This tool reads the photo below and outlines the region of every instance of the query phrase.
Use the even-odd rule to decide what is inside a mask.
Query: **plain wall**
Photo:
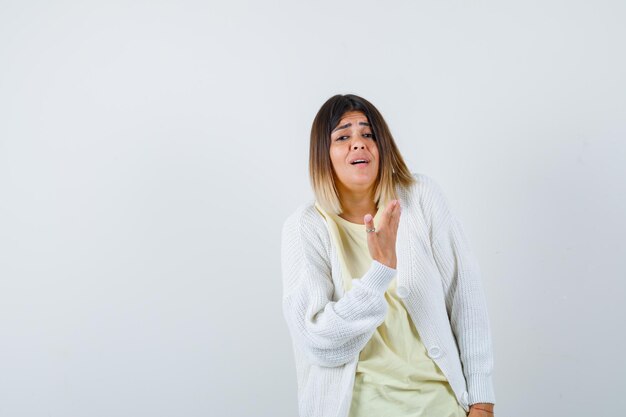
[[[177,0],[132,2],[0,1],[0,416],[152,416],[296,416],[296,380],[291,341],[281,311],[280,229],[287,215],[312,198],[307,172],[309,131],[315,113],[326,99],[337,93],[356,93],[373,102],[383,114],[411,171],[428,174],[440,183],[466,230],[481,266],[494,337],[496,416],[614,416],[626,409],[626,373],[624,325],[626,284],[626,61],[624,53],[626,5],[618,1],[344,1],[211,2]]]

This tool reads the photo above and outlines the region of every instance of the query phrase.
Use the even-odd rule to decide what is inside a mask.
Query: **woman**
[[[284,222],[282,234],[283,312],[292,337],[298,380],[299,417],[458,417],[492,417],[495,400],[491,375],[493,364],[489,323],[478,265],[463,231],[439,185],[428,176],[408,170],[380,112],[365,99],[351,94],[332,96],[320,109],[314,120],[311,133],[309,169],[315,200],[301,206]]]

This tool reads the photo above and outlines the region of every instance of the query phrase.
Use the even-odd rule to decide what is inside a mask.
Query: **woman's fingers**
[[[400,211],[400,205],[398,200],[393,200],[389,202],[383,214],[384,220],[381,219],[381,222],[383,222],[394,230],[397,229],[397,225],[399,221]]]
[[[390,225],[394,210],[395,209],[394,204],[395,200],[393,200],[387,204],[384,208],[379,223],[379,228],[383,225]]]
[[[378,247],[377,236],[375,230],[375,226],[373,220],[373,216],[369,213],[364,216],[364,225],[365,225],[368,244],[368,248],[370,248],[370,254],[372,254],[372,247],[376,253]]]
[[[388,227],[392,230],[397,230],[399,222],[401,209],[400,210],[400,205],[398,200],[391,200],[384,209],[376,229],[377,232],[384,229]],[[373,217],[369,214],[365,216],[370,216],[370,222],[364,216],[364,222],[367,228],[370,229],[374,227],[373,221]]]
[[[399,223],[401,212],[401,207],[399,203],[400,202],[396,200],[396,206],[395,204],[392,222],[394,230],[397,230]]]
[[[385,208],[377,225],[374,225],[372,214],[366,214],[364,217],[364,223],[367,233],[368,248],[373,259],[393,268],[396,268],[396,238],[400,215],[400,206],[398,200],[392,200]]]
[[[366,229],[370,229],[374,228],[373,217],[372,215],[368,213],[364,217],[364,223],[366,227]]]

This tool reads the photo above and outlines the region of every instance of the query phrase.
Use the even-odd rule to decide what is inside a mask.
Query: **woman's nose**
[[[362,138],[361,137],[357,137],[352,143],[352,149],[356,150],[359,149],[365,149],[365,144]]]

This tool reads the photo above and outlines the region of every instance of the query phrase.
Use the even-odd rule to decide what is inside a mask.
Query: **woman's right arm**
[[[352,281],[352,287],[339,301],[331,301],[334,290],[331,274],[331,263],[321,237],[315,231],[305,213],[299,212],[287,219],[283,226],[281,247],[283,286],[283,313],[293,340],[309,358],[314,363],[321,366],[332,367],[342,366],[355,358],[368,342],[376,328],[384,321],[388,306],[383,294],[397,271],[375,260],[362,278]]]

